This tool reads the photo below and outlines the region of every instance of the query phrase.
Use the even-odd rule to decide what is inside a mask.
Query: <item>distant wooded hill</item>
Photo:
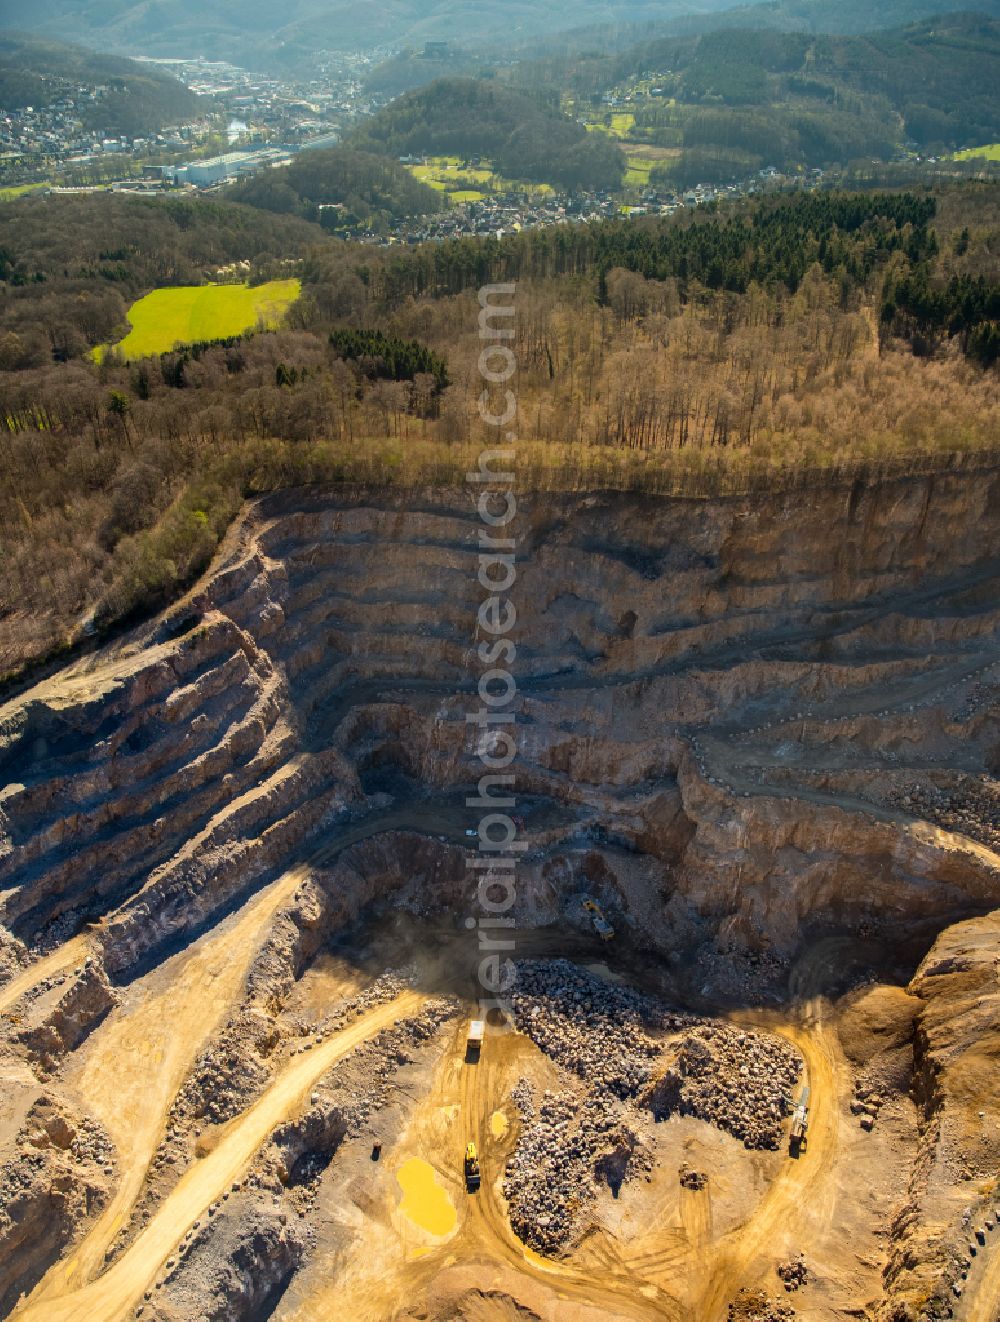
[[[740,5],[709,13],[690,12],[682,16],[669,18],[661,26],[664,34],[696,34],[726,28],[759,28],[818,34],[858,34],[908,25],[933,17],[974,10],[987,17],[1000,18],[1000,0],[979,0],[972,6],[968,0],[884,0],[874,5],[868,0],[838,0],[835,5],[826,0],[767,0],[763,3]]]
[[[1000,23],[983,15],[962,13],[867,35],[837,36],[736,29],[646,42],[620,54],[537,61],[510,71],[513,83],[571,92],[580,102],[601,105],[601,95],[653,71],[657,96],[638,101],[628,136],[634,141],[684,150],[683,160],[671,169],[677,183],[742,178],[765,163],[787,168],[829,165],[873,157],[886,160],[907,140],[924,149],[941,151],[1000,139]]]
[[[552,184],[559,187],[597,190],[618,188],[625,167],[622,151],[602,134],[590,134],[579,124],[524,92],[512,90],[491,80],[441,79],[424,88],[404,95],[355,129],[350,144],[367,151],[397,156],[412,154],[450,155],[487,158],[499,173],[511,179]]]
[[[428,39],[473,46],[491,42],[503,59],[541,38],[591,25],[592,31],[569,45],[600,50],[621,49],[620,35],[632,28],[648,29],[652,38],[668,29],[694,31],[733,25],[825,32],[857,32],[904,23],[965,7],[969,0],[836,0],[777,0],[735,8],[726,0],[556,0],[542,5],[533,0],[386,0],[382,3],[357,4],[352,0],[288,0],[278,9],[267,0],[112,0],[100,6],[91,0],[4,0],[3,21],[10,27],[80,40],[106,50],[141,50],[155,54],[235,59],[256,68],[285,67],[314,60],[316,50],[410,46],[419,51]],[[979,0],[977,9],[1000,18],[1000,0]]]
[[[569,64],[579,61],[584,65],[629,51],[640,52],[669,37],[692,36],[728,29],[752,29],[815,34],[859,34],[901,27],[934,16],[974,10],[985,17],[1000,20],[1000,0],[920,0],[888,0],[876,6],[865,0],[842,0],[834,6],[826,0],[768,0],[758,3],[705,12],[690,4],[680,16],[666,17],[666,8],[654,22],[612,22],[574,28],[525,40],[508,33],[502,42],[450,43],[444,53],[412,45],[374,68],[365,83],[373,92],[395,95],[424,86],[441,77],[481,75],[491,69],[501,72],[518,61],[533,69],[547,61]]]
[[[445,205],[440,193],[420,182],[395,160],[346,148],[338,147],[303,151],[288,166],[266,170],[229,188],[229,198],[275,213],[296,215],[334,230],[367,222],[375,227],[405,217],[433,213]]]
[[[166,125],[188,121],[203,113],[201,99],[187,89],[179,80],[148,65],[116,56],[100,54],[74,45],[18,35],[0,34],[0,104],[6,111],[25,107],[44,108],[66,100],[74,101],[74,112],[88,129],[133,135],[156,131]],[[80,95],[79,89],[97,90],[95,100]]]
[[[957,14],[904,27],[853,36],[814,36],[806,33],[724,30],[685,40],[670,39],[636,48],[611,65],[612,80],[653,67],[674,70],[673,88],[687,102],[764,106],[795,99],[843,105],[858,97],[883,99],[907,120],[907,132],[918,140],[958,126],[991,133],[1000,125],[1000,100],[997,96],[1000,67],[1000,23],[978,14]]]
[[[90,0],[5,0],[2,9],[6,26],[79,39],[106,49],[137,49],[154,54],[236,59],[258,67],[287,65],[323,49],[396,48],[405,43],[421,48],[427,39],[469,43],[497,37],[511,42],[594,22],[644,22],[692,12],[705,13],[726,7],[728,0],[559,0],[539,5],[536,0],[382,0],[378,3],[357,3],[353,0],[288,0],[279,7],[267,0],[118,0],[99,5]]]

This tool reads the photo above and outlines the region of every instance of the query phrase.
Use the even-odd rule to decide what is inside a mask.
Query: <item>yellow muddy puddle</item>
[[[508,1130],[508,1121],[506,1116],[503,1112],[498,1110],[493,1112],[490,1118],[490,1127],[493,1138],[498,1141],[504,1138]]]
[[[411,1158],[402,1165],[397,1173],[397,1180],[403,1192],[400,1210],[413,1223],[430,1234],[439,1237],[446,1236],[454,1230],[457,1220],[456,1211],[447,1193],[439,1183],[435,1171],[427,1162],[417,1158]]]

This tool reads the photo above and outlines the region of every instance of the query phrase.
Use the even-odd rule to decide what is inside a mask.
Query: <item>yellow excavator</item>
[[[469,1142],[466,1149],[464,1164],[464,1173],[468,1192],[475,1192],[480,1188],[481,1176],[477,1149],[475,1143]]]
[[[614,935],[614,929],[604,916],[599,905],[591,899],[584,899],[582,908],[589,913],[595,930],[603,941],[610,941]]]

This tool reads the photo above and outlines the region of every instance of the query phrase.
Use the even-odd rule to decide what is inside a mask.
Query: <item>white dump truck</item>
[[[808,1087],[803,1087],[801,1094],[793,1114],[790,1134],[789,1147],[791,1155],[796,1156],[807,1146],[808,1138],[808,1124],[810,1091]]]

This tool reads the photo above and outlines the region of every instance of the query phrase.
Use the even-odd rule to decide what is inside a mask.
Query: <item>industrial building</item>
[[[268,147],[245,151],[232,151],[215,157],[193,161],[180,165],[163,166],[163,175],[177,184],[189,183],[204,188],[253,173],[267,166],[287,163],[291,155],[282,148]]]

